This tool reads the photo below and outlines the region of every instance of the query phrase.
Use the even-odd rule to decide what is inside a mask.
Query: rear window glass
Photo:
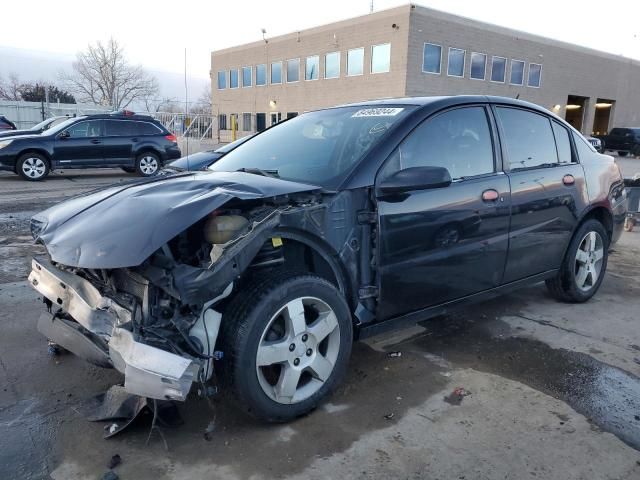
[[[529,168],[549,165],[557,163],[558,159],[554,137],[549,119],[543,115],[528,111],[514,108],[499,107],[496,109],[504,134],[504,140],[511,169]]]
[[[573,161],[569,133],[567,129],[556,122],[552,122],[557,147],[559,162],[562,164],[566,163],[570,163]]]
[[[573,134],[575,145],[576,143],[576,148],[579,158],[582,159],[591,155],[596,152],[595,148],[580,135],[574,132]]]
[[[106,134],[108,136],[126,136],[137,135],[137,127],[136,122],[123,120],[105,120]]]
[[[151,123],[147,122],[138,122],[138,124],[139,134],[144,135],[156,135],[162,133],[160,129],[155,125]]]

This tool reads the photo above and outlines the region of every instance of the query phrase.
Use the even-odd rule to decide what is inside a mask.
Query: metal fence
[[[66,104],[39,102],[9,101],[4,100],[0,100],[0,115],[3,115],[16,124],[19,129],[25,129],[33,126],[47,118],[54,116],[75,116],[109,112],[113,108],[89,104]]]
[[[193,139],[201,142],[215,144],[227,143],[243,136],[252,134],[252,131],[239,130],[237,120],[235,133],[232,129],[230,125],[223,125],[221,130],[217,116],[206,114],[193,114],[160,112],[148,113],[158,120],[169,130],[179,137]]]

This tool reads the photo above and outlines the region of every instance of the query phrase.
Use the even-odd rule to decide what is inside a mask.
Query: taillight
[[[169,141],[175,143],[177,143],[177,137],[173,134],[169,134],[164,137]]]

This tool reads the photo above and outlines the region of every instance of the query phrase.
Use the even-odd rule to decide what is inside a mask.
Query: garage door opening
[[[588,97],[569,95],[565,109],[565,120],[575,128],[582,132],[585,114],[588,104]]]
[[[603,135],[607,134],[610,128],[610,123],[612,111],[616,100],[602,99],[598,98],[595,104],[595,111],[592,135]]]

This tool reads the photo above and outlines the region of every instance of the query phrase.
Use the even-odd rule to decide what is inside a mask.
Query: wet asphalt
[[[122,455],[123,465],[115,470],[124,478],[331,478],[344,474],[344,478],[524,478],[514,465],[505,472],[491,462],[491,454],[457,450],[471,438],[491,445],[532,445],[525,463],[530,478],[604,478],[595,473],[600,463],[613,462],[605,468],[608,478],[640,478],[640,330],[636,327],[640,305],[640,233],[627,234],[611,256],[609,270],[601,291],[587,306],[557,305],[540,285],[424,323],[413,329],[355,345],[347,379],[327,402],[314,413],[285,426],[263,425],[243,416],[225,396],[209,400],[194,396],[178,407],[184,424],[177,428],[162,428],[168,451],[158,433],[149,436],[151,416],[144,413],[127,431],[109,440],[102,440],[103,424],[87,422],[80,412],[84,401],[122,380],[117,372],[95,368],[68,354],[50,356],[34,325],[43,307],[40,300],[24,281],[34,249],[28,233],[28,219],[35,212],[86,189],[130,178],[111,171],[58,177],[39,187],[0,177],[0,479],[101,478],[113,453]],[[455,467],[437,454],[434,439],[445,444],[451,457],[458,459]],[[547,465],[553,454],[550,449],[564,449],[568,464]],[[460,435],[443,426],[453,419],[465,429]],[[533,435],[526,423],[536,425],[537,442],[519,438]],[[501,415],[508,419],[509,428],[497,426]],[[456,402],[447,402],[458,388],[462,393]],[[474,387],[454,383],[463,378]],[[506,454],[516,464],[516,452]],[[613,465],[625,465],[620,474]],[[497,388],[479,388],[487,383]]]

